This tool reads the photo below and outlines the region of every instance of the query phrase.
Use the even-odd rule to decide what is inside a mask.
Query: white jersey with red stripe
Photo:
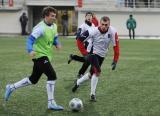
[[[88,38],[92,40],[93,44],[92,42],[93,46],[93,53],[98,55],[102,57],[105,57],[108,51],[109,45],[111,42],[113,46],[116,46],[116,41],[118,41],[118,36],[116,36],[117,32],[114,27],[110,26],[108,29],[108,31],[106,33],[102,34],[98,28],[99,27],[91,28],[88,30],[89,35],[86,40],[88,40]]]
[[[79,28],[81,28],[81,34],[86,31],[90,29],[95,27],[93,23],[92,24],[91,26],[90,26],[84,22]],[[92,42],[90,38],[87,38],[88,46],[87,47],[87,51],[90,52],[92,47]]]

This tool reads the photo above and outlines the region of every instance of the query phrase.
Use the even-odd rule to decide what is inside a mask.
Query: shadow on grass
[[[69,109],[65,109],[62,111],[56,111],[50,110],[46,110],[45,114],[42,115],[48,116],[53,115],[53,114],[57,116],[100,116],[100,115],[96,110],[94,106],[95,105],[97,105],[95,103],[88,101],[88,102],[84,104],[84,109],[83,107],[82,111],[76,112],[74,112]]]

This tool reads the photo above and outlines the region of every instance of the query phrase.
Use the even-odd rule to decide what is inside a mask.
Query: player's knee
[[[36,80],[32,80],[31,83],[33,84],[37,84],[38,81]]]
[[[38,80],[31,77],[29,79],[32,84],[36,84],[38,81]]]
[[[93,72],[96,76],[100,76],[101,72],[101,69],[95,69],[97,70],[93,70]]]
[[[98,78],[100,76],[100,72],[96,72],[98,73],[95,73]]]
[[[48,77],[48,81],[53,81],[57,79],[57,77],[55,76],[50,76],[52,77]]]

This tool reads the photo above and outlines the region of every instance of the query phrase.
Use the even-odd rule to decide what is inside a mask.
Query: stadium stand
[[[7,34],[5,33],[14,34],[19,34],[21,30],[20,27],[19,20],[19,16],[23,13],[21,12],[25,12],[28,14],[29,20],[28,31],[30,32],[33,26],[40,20],[40,16],[35,15],[35,14],[39,14],[38,12],[45,6],[46,6],[50,5],[56,7],[61,13],[64,9],[70,11],[70,17],[72,17],[70,24],[72,28],[70,28],[70,32],[75,31],[77,26],[79,26],[82,22],[86,11],[91,11],[95,13],[96,13],[98,20],[102,15],[107,15],[111,18],[113,26],[114,26],[118,29],[119,35],[125,36],[129,36],[126,34],[128,34],[127,30],[125,27],[125,22],[128,17],[129,14],[133,14],[135,17],[137,21],[137,25],[136,34],[138,36],[160,36],[160,32],[158,31],[158,27],[160,27],[160,24],[155,23],[159,21],[160,17],[158,14],[160,13],[160,0],[106,0],[55,0],[3,0],[3,6],[1,1],[0,6],[0,22],[9,22],[7,23],[0,23],[0,34]],[[82,7],[78,7],[78,1],[82,1]],[[155,30],[151,30],[151,28],[154,28]],[[61,29],[60,25],[58,28]],[[129,1],[133,1],[134,2],[129,2]],[[71,25],[74,24],[74,27]],[[13,3],[12,5],[10,4]]]

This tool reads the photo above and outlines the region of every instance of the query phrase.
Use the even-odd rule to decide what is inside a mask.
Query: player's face
[[[87,14],[85,18],[87,21],[92,22],[92,14]]]
[[[48,24],[53,24],[53,23],[56,18],[56,13],[50,12],[48,17],[47,15],[45,18]]]
[[[106,22],[102,20],[100,23],[100,27],[102,31],[107,31],[107,29],[108,29],[110,25],[110,21],[106,21]]]

